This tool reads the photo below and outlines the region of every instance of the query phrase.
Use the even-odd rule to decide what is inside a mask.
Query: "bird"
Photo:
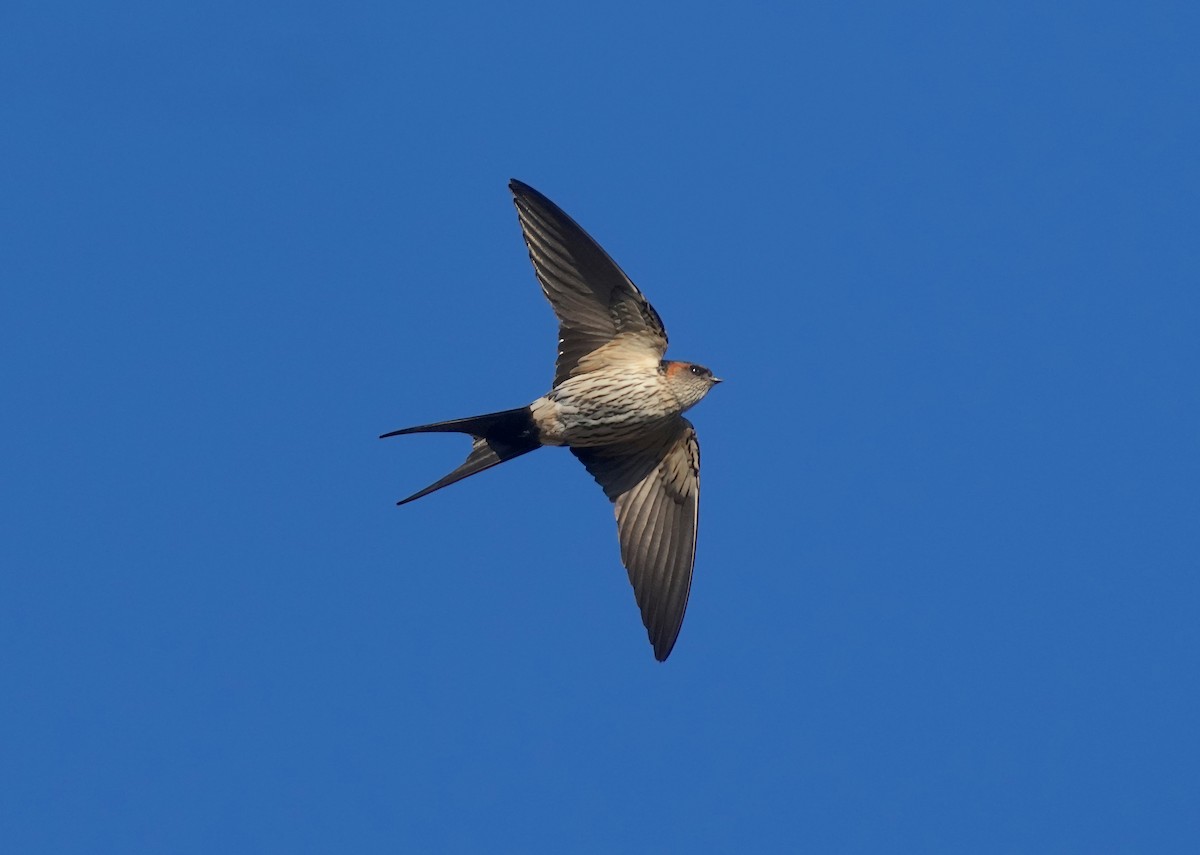
[[[558,351],[551,390],[526,406],[494,413],[409,427],[382,434],[380,438],[421,433],[463,433],[474,442],[466,461],[444,477],[397,503],[402,505],[544,446],[566,446],[599,484],[614,507],[620,551],[656,660],[665,662],[677,641],[688,601],[695,560],[698,520],[700,451],[695,428],[682,414],[698,403],[721,379],[700,364],[664,359],[669,340],[661,318],[642,293],[599,244],[556,204],[527,184],[513,178],[509,184],[524,239],[538,281],[558,320]]]

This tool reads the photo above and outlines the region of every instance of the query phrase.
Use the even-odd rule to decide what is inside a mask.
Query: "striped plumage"
[[[445,477],[399,503],[405,503],[543,445],[568,445],[613,501],[622,555],[656,658],[664,661],[672,650],[684,616],[694,566],[699,494],[699,448],[694,428],[681,414],[701,400],[718,380],[702,365],[664,360],[668,337],[660,318],[644,296],[596,242],[550,200],[515,179],[510,184],[524,236],[537,277],[559,320],[559,350],[552,390],[527,407],[494,414],[403,429],[383,436],[432,431],[468,433],[475,442],[466,462]]]
[[[649,428],[678,415],[699,400],[693,391],[707,392],[706,384],[691,381],[677,371],[671,372],[671,363],[665,363],[655,368],[611,366],[571,377],[530,406],[543,444],[591,447],[635,440]]]

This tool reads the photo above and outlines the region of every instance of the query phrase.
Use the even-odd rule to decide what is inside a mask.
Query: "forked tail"
[[[384,434],[380,438],[423,432],[465,433],[473,437],[473,447],[465,462],[440,480],[397,503],[403,505],[465,478],[536,449],[541,446],[529,407],[524,407],[507,411],[401,429]]]

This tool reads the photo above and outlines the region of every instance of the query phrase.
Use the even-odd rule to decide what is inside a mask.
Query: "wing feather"
[[[538,280],[559,321],[559,349],[554,386],[576,373],[599,367],[594,359],[581,365],[587,357],[620,337],[623,347],[605,352],[625,358],[638,353],[656,362],[666,353],[667,335],[660,318],[647,299],[600,246],[578,224],[542,194],[514,178],[510,183],[522,230]]]
[[[695,556],[699,494],[699,446],[692,423],[681,417],[636,443],[572,450],[614,502],[623,563],[626,567],[656,658],[662,661],[669,656],[680,631],[689,595]]]

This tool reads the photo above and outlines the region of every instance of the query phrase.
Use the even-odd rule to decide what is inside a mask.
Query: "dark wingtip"
[[[520,199],[531,200],[535,203],[549,207],[553,211],[558,211],[560,215],[565,216],[557,206],[543,194],[539,191],[531,186],[517,179],[514,178],[509,181],[509,188],[515,199]]]

